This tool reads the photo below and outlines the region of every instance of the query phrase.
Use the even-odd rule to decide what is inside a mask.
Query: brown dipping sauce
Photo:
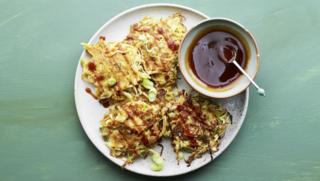
[[[227,31],[223,30],[212,30],[214,31],[207,32],[200,34],[199,38],[195,39],[192,43],[188,50],[187,60],[189,65],[193,72],[202,82],[211,87],[222,87],[228,85],[240,76],[240,72],[234,64],[225,62],[227,58],[227,60],[231,60],[233,56],[233,51],[237,52],[236,59],[239,65],[245,68],[247,60],[247,55],[246,50],[243,43],[234,35]],[[220,56],[224,55],[224,59]]]

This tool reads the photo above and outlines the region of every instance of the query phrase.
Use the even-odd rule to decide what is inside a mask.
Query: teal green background
[[[95,31],[114,15],[134,6],[158,1],[118,0],[114,1],[100,0],[87,1],[67,0],[0,0],[0,181],[27,180],[133,180],[159,180],[155,178],[138,175],[121,169],[99,153],[86,136],[79,123],[74,103],[73,86],[75,71],[82,48],[79,43],[88,41]],[[251,87],[250,104],[246,120],[239,134],[229,148],[215,161],[196,171],[185,175],[166,179],[183,180],[210,181],[231,180],[243,181],[298,180],[320,180],[320,100],[319,96],[320,90],[320,45],[320,1],[292,1],[288,0],[266,1],[249,0],[179,1],[175,0],[170,2],[192,7],[212,17],[219,16],[233,19],[243,24],[256,36],[261,52],[261,65],[257,80],[268,92],[267,98],[259,97]]]

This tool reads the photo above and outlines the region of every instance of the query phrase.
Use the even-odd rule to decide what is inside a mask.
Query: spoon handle
[[[259,94],[263,96],[266,96],[265,90],[258,86],[255,82],[242,68],[235,60],[231,62],[243,73],[241,74],[244,74],[250,81],[257,89]]]

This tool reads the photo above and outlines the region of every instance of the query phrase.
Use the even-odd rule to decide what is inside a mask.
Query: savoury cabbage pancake
[[[95,89],[95,94],[96,98],[102,101],[106,101],[111,102],[121,101],[127,99],[133,99],[134,96],[138,94],[137,86],[141,83],[143,79],[147,79],[150,77],[145,71],[142,65],[144,61],[137,48],[129,44],[122,42],[111,42],[105,43],[104,37],[101,37],[98,43],[94,45],[84,44],[83,46],[90,56],[90,59],[81,61],[81,65],[83,70],[82,79],[94,85]]]
[[[157,144],[162,135],[163,131],[163,123],[161,117],[160,106],[156,105],[151,105],[146,103],[142,101],[135,101],[131,102],[128,102],[124,104],[119,104],[113,105],[109,107],[109,114],[107,114],[101,122],[101,132],[107,142],[107,146],[111,149],[111,155],[117,157],[125,157],[128,164],[130,163],[135,159],[141,156],[148,154],[148,148],[152,147]]]
[[[165,18],[157,19],[159,18],[146,17],[137,23],[132,25],[128,36],[125,41],[137,47],[143,56],[145,61],[144,64],[145,69],[152,78],[157,84],[159,86],[174,85],[176,81],[177,77],[177,63],[178,59],[177,52],[179,48],[181,42],[186,32],[186,28],[183,23],[184,22],[184,18],[181,14],[177,13]]]
[[[218,150],[218,146],[220,142],[220,138],[224,135],[227,124],[231,123],[231,118],[228,112],[223,108],[210,102],[210,101],[201,97],[197,95],[192,96],[188,96],[185,92],[181,92],[179,97],[174,101],[168,112],[171,133],[172,143],[173,148],[178,160],[183,156],[183,152],[191,153],[186,160],[186,162],[189,166],[194,159],[200,157],[204,153],[209,151],[210,155],[214,152]]]

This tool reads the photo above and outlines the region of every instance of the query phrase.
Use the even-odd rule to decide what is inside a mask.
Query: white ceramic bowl
[[[179,52],[179,66],[182,74],[187,83],[196,90],[202,94],[214,98],[224,98],[233,96],[238,94],[242,92],[250,85],[250,81],[243,75],[241,75],[234,81],[226,86],[222,87],[211,87],[205,84],[200,80],[197,77],[192,71],[188,64],[187,57],[189,47],[193,41],[200,33],[209,29],[226,29],[237,36],[241,40],[245,46],[247,50],[247,61],[246,65],[245,70],[250,76],[254,78],[258,70],[259,64],[259,52],[257,44],[254,38],[250,32],[246,28],[240,24],[232,20],[224,18],[214,18],[212,19],[208,19],[201,22],[193,28],[189,30],[181,44]]]

